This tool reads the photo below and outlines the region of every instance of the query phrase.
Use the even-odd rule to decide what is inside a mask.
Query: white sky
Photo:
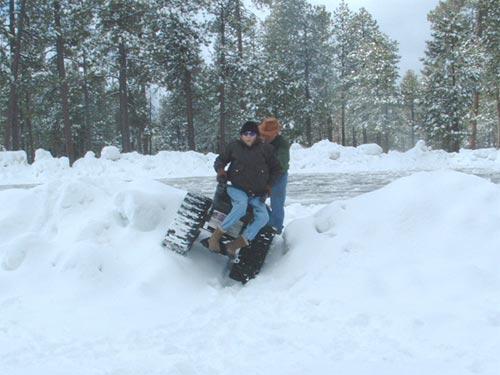
[[[425,41],[430,38],[430,26],[427,20],[427,15],[429,11],[434,9],[438,4],[440,0],[346,0],[351,10],[357,11],[360,7],[364,7],[377,21],[381,30],[395,40],[399,42],[399,49],[401,58],[400,65],[401,76],[409,69],[419,72],[422,66],[420,60],[424,55],[425,45]],[[308,0],[315,5],[325,5],[327,9],[332,13],[339,4],[341,0]]]

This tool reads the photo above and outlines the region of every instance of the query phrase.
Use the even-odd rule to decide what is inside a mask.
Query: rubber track
[[[211,199],[199,194],[188,192],[177,212],[176,216],[163,241],[162,245],[170,250],[183,254],[189,251],[200,232],[200,229],[206,221],[208,212],[212,203]]]

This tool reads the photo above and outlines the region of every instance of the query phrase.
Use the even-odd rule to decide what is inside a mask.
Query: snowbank
[[[164,252],[159,243],[182,198],[183,192],[150,180],[127,183],[111,179],[79,178],[47,184],[31,190],[0,190],[0,373],[5,374],[234,374],[295,374],[336,372],[344,374],[496,374],[499,367],[500,301],[499,247],[500,229],[500,188],[484,179],[455,172],[421,172],[397,181],[377,191],[326,206],[314,215],[293,220],[286,228],[284,239],[278,237],[261,275],[246,286],[227,286],[221,277],[225,259],[196,248],[186,257]],[[286,208],[289,218],[302,210],[296,205]]]
[[[37,183],[52,181],[57,179],[89,176],[94,177],[112,177],[124,180],[131,180],[141,178],[159,179],[173,177],[214,176],[213,165],[216,155],[191,152],[162,151],[155,155],[141,155],[136,152],[120,154],[116,147],[108,146],[101,151],[101,155],[98,159],[91,151],[75,162],[71,169],[67,158],[53,158],[48,151],[37,150],[35,161],[31,166],[26,163],[26,156],[22,151],[15,154],[0,151],[0,185]],[[458,153],[448,153],[439,150],[433,151],[428,148],[423,141],[419,141],[414,148],[404,153],[395,151],[384,154],[377,144],[367,144],[356,147],[344,147],[328,141],[321,141],[308,148],[293,143],[291,151],[290,173],[321,173],[378,172],[415,170],[460,169],[466,168],[479,169],[500,170],[500,151],[495,149],[463,150]]]
[[[27,156],[25,152],[23,151],[0,151],[0,167],[5,168],[12,166],[22,166],[27,164]]]

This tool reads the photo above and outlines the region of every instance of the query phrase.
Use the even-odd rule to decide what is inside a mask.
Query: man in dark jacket
[[[261,141],[258,136],[258,123],[251,121],[247,121],[240,130],[240,139],[233,141],[226,148],[215,160],[214,167],[217,173],[217,179],[226,178],[232,184],[226,188],[231,199],[232,209],[226,217],[220,227],[216,229],[208,241],[210,250],[220,252],[220,240],[223,234],[245,215],[248,205],[252,206],[254,216],[253,220],[247,227],[240,237],[228,244],[226,248],[228,255],[234,256],[239,248],[246,246],[254,239],[262,227],[267,224],[269,217],[264,201],[271,192],[271,188],[281,173],[280,165],[274,154],[273,147]],[[226,164],[230,164],[226,173],[225,169]]]

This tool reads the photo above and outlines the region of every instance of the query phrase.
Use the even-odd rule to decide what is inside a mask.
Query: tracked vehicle
[[[216,228],[221,225],[224,219],[231,209],[231,200],[226,191],[227,183],[220,181],[217,186],[213,200],[201,194],[188,192],[177,212],[176,216],[164,238],[162,244],[167,249],[185,255],[198,243],[208,250],[208,239]],[[275,234],[273,228],[266,225],[249,245],[240,249],[238,255],[234,258],[229,259],[230,267],[229,277],[244,284],[257,275],[262,267]],[[245,216],[225,233],[221,241],[221,247],[224,248],[225,244],[240,236],[243,231],[253,217],[251,208],[249,208]]]

